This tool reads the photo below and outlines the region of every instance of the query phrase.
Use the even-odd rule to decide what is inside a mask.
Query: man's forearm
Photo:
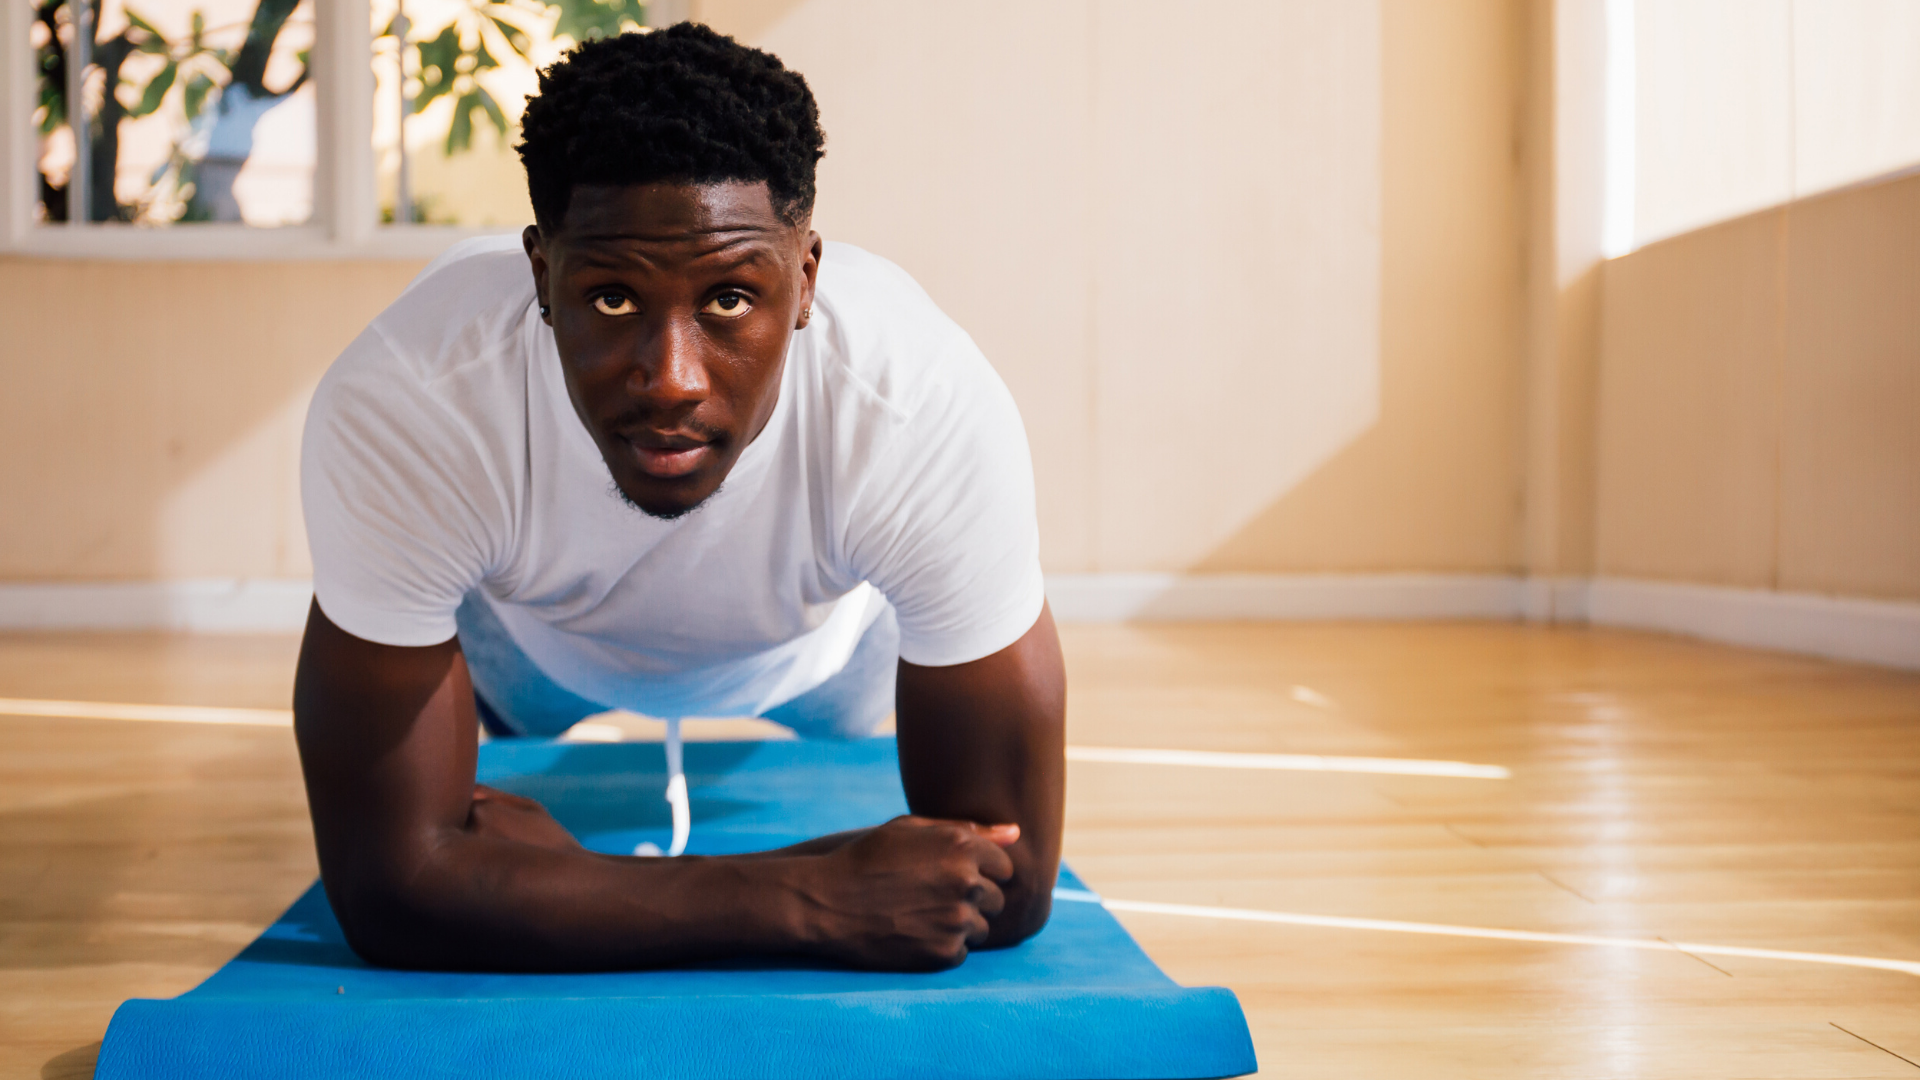
[[[350,944],[370,962],[396,967],[532,971],[563,971],[651,967],[726,955],[804,952],[810,944],[803,912],[795,900],[807,870],[799,861],[818,856],[771,854],[754,858],[646,859],[603,855],[582,850],[561,851],[463,831],[440,839],[412,865],[387,872],[335,872],[324,875]]]
[[[901,817],[874,828],[829,836],[772,852],[712,858],[641,859],[593,854],[580,848],[536,803],[490,792],[488,802],[522,802],[506,816],[474,814],[478,824],[399,861],[377,861],[366,847],[322,849],[323,876],[352,946],[371,962],[400,967],[551,971],[652,967],[715,957],[799,953],[865,967],[922,970],[951,966],[988,939],[989,918],[1001,912],[1001,886],[1014,870],[1002,846],[1013,839],[960,822]]]

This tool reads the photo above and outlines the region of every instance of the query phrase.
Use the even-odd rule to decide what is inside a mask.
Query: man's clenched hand
[[[1014,864],[1003,849],[1020,839],[1018,825],[981,826],[965,822],[902,815],[828,853],[796,862],[792,886],[799,901],[800,934],[817,954],[860,967],[900,970],[931,970],[957,965],[988,937],[990,919],[1001,912],[1005,900],[1000,886],[1014,875]]]

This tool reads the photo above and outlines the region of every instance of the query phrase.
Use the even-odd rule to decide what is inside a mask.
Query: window
[[[31,63],[5,65],[4,227],[0,240],[14,252],[121,257],[287,257],[432,254],[463,235],[521,227],[532,218],[513,144],[524,99],[537,88],[537,71],[578,39],[636,30],[647,21],[642,0],[0,0],[11,8],[0,46]]]

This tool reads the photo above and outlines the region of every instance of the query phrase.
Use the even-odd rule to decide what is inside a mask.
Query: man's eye
[[[727,318],[737,318],[747,313],[752,306],[749,300],[741,293],[722,293],[709,302],[702,310],[702,314],[715,315]]]
[[[594,308],[603,315],[616,316],[630,314],[638,310],[633,302],[627,297],[617,294],[604,294],[594,300]]]

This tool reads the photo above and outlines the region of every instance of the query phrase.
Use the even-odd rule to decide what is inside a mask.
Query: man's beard
[[[609,481],[609,493],[631,509],[661,521],[676,521],[702,508],[725,488],[725,481],[705,498],[689,506],[665,512],[650,510],[640,505],[610,476]]]

